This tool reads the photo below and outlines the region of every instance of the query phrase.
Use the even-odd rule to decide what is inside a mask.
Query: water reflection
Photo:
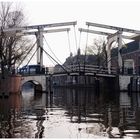
[[[60,88],[54,90],[54,99],[56,100],[55,103],[56,106],[60,106],[60,105],[66,110],[66,114],[69,118],[71,123],[76,123],[80,124],[78,129],[77,130],[81,133],[88,136],[88,135],[92,135],[92,137],[101,136],[107,136],[107,135],[106,131],[108,127],[110,122],[110,118],[113,119],[114,119],[112,124],[111,122],[111,125],[116,125],[116,123],[120,121],[118,119],[117,102],[118,104],[117,98],[113,98],[116,100],[110,100],[111,97],[108,97],[112,95],[107,94],[109,93],[99,94],[95,94],[94,89],[80,88],[82,89],[66,89],[62,88],[61,90]],[[117,113],[109,110],[113,108],[113,107],[116,109]],[[112,115],[109,119],[109,112]],[[82,125],[84,124],[85,126],[83,127]],[[114,95],[113,95],[114,97],[116,96]],[[59,97],[59,102],[58,100]]]
[[[3,138],[7,138],[14,137],[14,127],[19,124],[21,123],[18,119],[20,115],[20,111],[19,111],[21,107],[21,99],[19,94],[17,93],[18,94],[14,94],[11,96],[10,94],[9,98],[7,98],[1,97],[0,100],[0,137]]]
[[[130,136],[134,138],[139,138],[140,136],[140,121],[139,116],[140,112],[139,103],[140,103],[139,101],[140,97],[139,99],[139,93],[132,93],[131,95],[127,93],[121,93],[120,100],[120,120],[119,127],[122,132],[121,133],[122,136]]]
[[[140,93],[132,93],[132,94],[124,92],[120,93],[95,93],[95,90],[91,88],[61,88],[57,88],[53,89],[53,93],[38,93],[34,94],[33,87],[26,86],[21,93],[10,94],[9,98],[0,97],[0,137],[3,138],[102,138],[106,137],[115,138],[126,138],[130,137],[135,138],[140,138],[140,118],[139,120],[140,112]]]
[[[36,93],[35,95],[34,90],[33,88],[28,88],[30,87],[26,86],[23,89],[21,97],[22,95],[22,113],[24,113],[24,115],[23,115],[26,121],[27,120],[28,120],[27,124],[31,124],[29,125],[31,130],[30,132],[31,136],[30,137],[38,138],[42,138],[43,136],[44,129],[45,127],[43,125],[44,120],[46,119],[45,115],[46,111],[46,93],[42,94],[43,93]]]

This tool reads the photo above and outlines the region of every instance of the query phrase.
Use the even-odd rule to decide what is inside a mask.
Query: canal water
[[[33,86],[29,85],[24,87],[22,93],[16,94],[18,93],[12,94],[8,97],[0,97],[0,138],[140,138],[140,93],[133,93],[131,94],[126,92],[118,93],[113,92],[111,93],[97,93],[91,88],[82,88],[84,87],[76,88],[55,88],[52,93],[44,93],[42,94],[38,93],[34,94]]]

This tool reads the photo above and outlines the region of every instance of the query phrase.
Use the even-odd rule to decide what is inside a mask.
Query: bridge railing
[[[72,72],[78,72],[93,73],[106,73],[107,74],[108,73],[108,69],[102,66],[92,65],[87,65],[81,64],[79,65],[71,65],[67,66],[67,70],[69,73]],[[53,72],[56,73],[61,73],[65,71],[61,68],[58,68],[58,69]],[[116,74],[117,73],[116,69],[112,67],[111,72],[111,74]]]
[[[19,68],[17,73],[25,76],[28,75],[44,75],[48,73],[48,68],[46,67],[47,68],[43,67],[42,67],[39,65],[25,65],[27,66],[23,66],[22,68]]]

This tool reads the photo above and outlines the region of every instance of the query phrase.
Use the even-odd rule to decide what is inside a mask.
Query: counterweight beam
[[[140,34],[140,31],[138,30],[131,29],[125,28],[114,26],[107,25],[103,24],[94,23],[90,22],[86,22],[86,25],[91,26],[102,28],[104,28],[114,30],[118,30],[119,31],[133,33]]]

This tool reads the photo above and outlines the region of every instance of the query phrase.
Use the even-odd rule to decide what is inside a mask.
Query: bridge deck
[[[68,75],[73,76],[92,76],[105,77],[110,77],[115,78],[116,76],[116,74],[112,74],[98,73],[89,73],[91,72],[83,73],[76,72],[73,72],[69,73],[54,73],[53,76],[64,76]]]

